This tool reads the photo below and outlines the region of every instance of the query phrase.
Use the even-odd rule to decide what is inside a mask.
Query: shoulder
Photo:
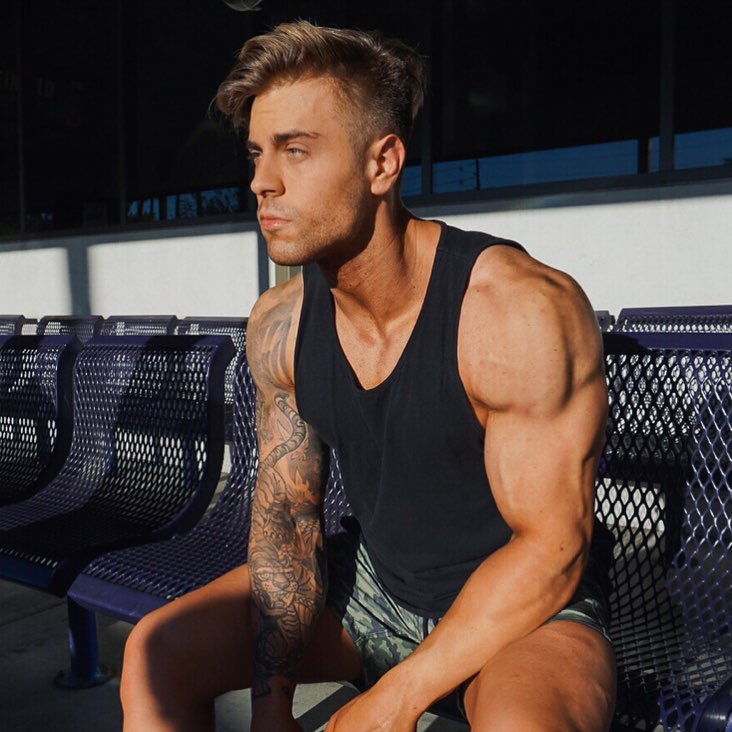
[[[560,400],[582,384],[598,382],[602,377],[602,343],[594,312],[585,294],[572,277],[540,262],[520,250],[505,246],[494,246],[484,251],[478,258],[472,272],[461,313],[460,344],[461,373],[471,396],[491,409],[499,409],[522,401],[550,406],[552,397]]]
[[[259,297],[250,314],[247,330],[247,357],[252,375],[258,387],[262,388],[268,385],[280,388],[291,389],[293,385],[294,346],[302,300],[302,274],[288,281],[268,290]]]

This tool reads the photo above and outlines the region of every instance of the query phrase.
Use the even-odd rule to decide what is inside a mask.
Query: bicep
[[[591,526],[594,497],[594,479],[603,431],[606,398],[603,383],[588,384],[569,396],[561,407],[551,412],[538,415],[529,413],[511,412],[490,415],[486,428],[485,458],[486,470],[499,511],[514,533],[561,534],[572,531],[588,532]]]
[[[557,327],[556,333],[546,332],[532,354],[523,353],[522,364],[515,364],[515,376],[499,407],[490,412],[486,424],[485,463],[488,476],[498,508],[515,535],[531,534],[547,541],[553,546],[573,539],[583,545],[591,533],[594,502],[594,479],[603,439],[607,406],[607,393],[602,365],[601,342],[590,337],[581,340]]]

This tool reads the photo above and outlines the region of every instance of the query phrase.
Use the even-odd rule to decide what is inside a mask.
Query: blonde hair
[[[228,117],[236,128],[247,130],[253,99],[275,84],[307,78],[326,77],[334,81],[356,127],[366,136],[395,133],[406,143],[410,136],[415,118],[424,99],[424,66],[422,58],[413,50],[399,40],[383,38],[379,33],[321,27],[304,20],[279,25],[269,32],[249,39],[241,49],[234,67],[218,89],[216,103],[220,111]]]

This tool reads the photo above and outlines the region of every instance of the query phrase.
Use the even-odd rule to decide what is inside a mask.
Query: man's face
[[[344,109],[330,78],[312,78],[273,86],[255,98],[251,111],[248,146],[254,165],[254,174],[251,187],[257,198],[259,223],[267,243],[269,256],[279,264],[294,265],[322,259],[330,254],[345,253],[358,245],[370,229],[368,219],[372,204],[366,172],[366,157],[359,159],[355,151],[362,148],[352,137],[352,127],[345,118]]]

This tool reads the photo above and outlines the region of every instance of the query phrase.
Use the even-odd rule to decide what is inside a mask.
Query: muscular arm
[[[491,269],[484,278],[479,271],[474,277],[463,308],[459,352],[461,373],[470,399],[485,428],[485,466],[496,502],[513,535],[509,543],[486,559],[471,576],[440,624],[415,652],[380,681],[381,690],[401,705],[400,716],[415,719],[432,703],[481,670],[487,662],[510,643],[530,633],[569,602],[586,563],[593,523],[594,477],[604,429],[607,399],[601,356],[601,342],[594,315],[582,293],[569,278],[537,264],[524,255],[511,253],[490,259]]]
[[[275,293],[251,314],[248,357],[257,388],[256,420],[260,462],[253,502],[248,557],[254,606],[255,667],[252,693],[255,722],[265,709],[269,725],[289,715],[297,668],[312,629],[324,605],[325,591],[324,546],[321,531],[321,508],[324,464],[324,450],[316,434],[300,417],[295,407],[291,359],[293,306],[291,297],[282,297]]]

